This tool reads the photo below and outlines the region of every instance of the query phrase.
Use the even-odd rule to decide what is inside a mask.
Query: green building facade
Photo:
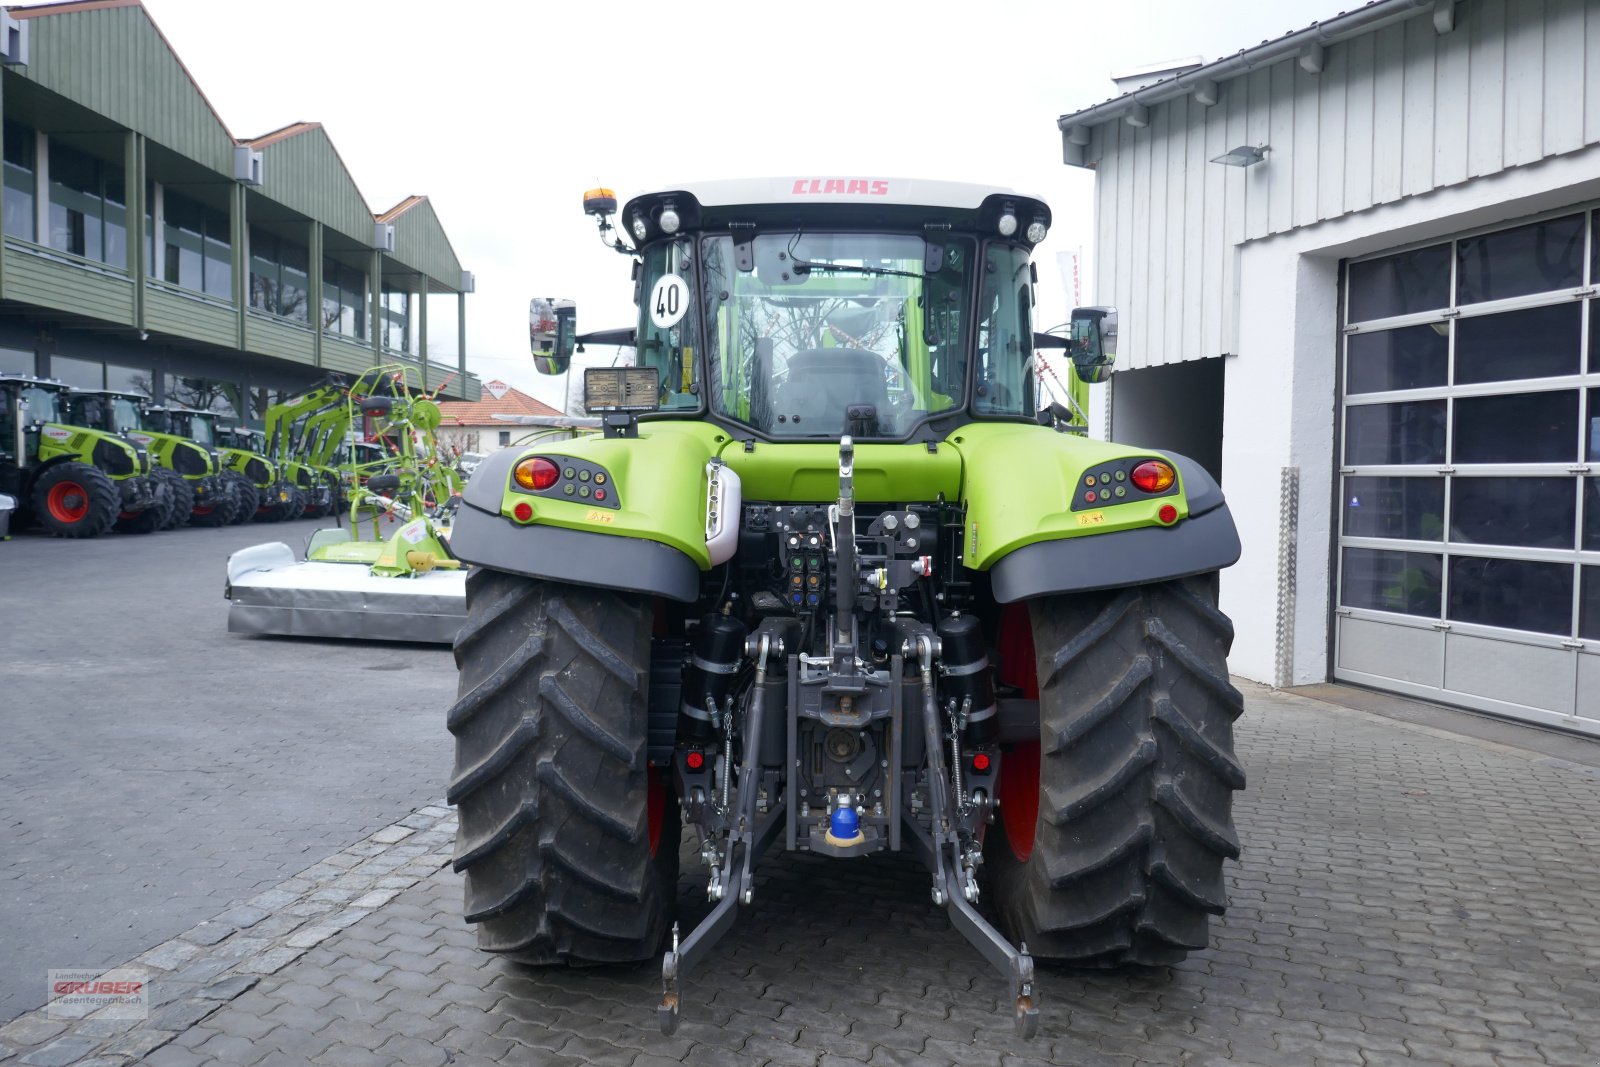
[[[0,12],[0,87],[3,241],[0,251],[0,368],[59,378],[75,386],[129,389],[166,401],[219,410],[256,425],[267,404],[336,372],[353,374],[380,362],[406,365],[413,385],[456,399],[478,400],[481,384],[466,371],[466,295],[473,287],[428,199],[414,196],[378,214],[365,202],[320,123],[299,122],[250,140],[233,137],[138,0],[75,0]]]

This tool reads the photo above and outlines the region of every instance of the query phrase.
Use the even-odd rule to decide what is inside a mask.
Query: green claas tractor
[[[1169,964],[1208,944],[1208,919],[1225,909],[1224,859],[1238,855],[1231,795],[1245,783],[1231,735],[1243,703],[1226,670],[1233,627],[1217,607],[1218,571],[1236,562],[1241,544],[1218,484],[1190,458],[1077,434],[1069,396],[1042,403],[1053,379],[1077,373],[1079,399],[1110,371],[1117,318],[1110,308],[1074,309],[1068,336],[1035,333],[1032,252],[1051,224],[1047,204],[1000,188],[914,180],[784,179],[710,183],[638,196],[621,209],[631,248],[614,235],[615,197],[602,189],[585,200],[607,243],[632,258],[637,326],[587,338],[634,346],[634,364],[585,371],[584,400],[598,432],[502,450],[484,459],[466,488],[450,549],[469,564],[467,620],[455,643],[461,694],[447,717],[457,750],[447,798],[460,812],[455,868],[465,875],[465,912],[482,948],[531,965],[642,960],[665,947],[660,1024],[670,1033],[679,1019],[682,978],[761,896],[752,869],[769,849],[803,850],[849,863],[909,851],[925,863],[932,900],[1007,980],[1022,1035],[1036,1031],[1035,958],[1095,966]],[[681,831],[696,834],[711,911],[690,931],[673,922]],[[565,370],[576,340],[572,306],[540,301],[532,337],[540,369]],[[1065,353],[1060,371],[1045,366],[1050,347]]]
[[[120,432],[149,451],[153,468],[152,475],[165,483],[172,502],[161,528],[172,529],[187,524],[202,526],[221,526],[232,520],[239,506],[231,485],[221,475],[219,454],[209,445],[190,440],[184,433],[186,409],[165,408],[138,394],[103,390],[74,390],[70,396],[74,409],[100,429]]]
[[[256,509],[252,516],[256,521],[267,522],[284,521],[301,516],[305,511],[304,496],[268,457],[266,435],[262,430],[235,425],[218,427],[219,440],[224,446],[224,456],[239,454],[248,457],[242,469],[256,490]]]
[[[237,425],[215,412],[186,409],[173,409],[173,426],[177,432],[201,445],[213,448],[218,453],[222,478],[234,496],[235,506],[228,521],[229,525],[239,525],[258,517],[265,506],[270,506],[275,499],[279,504],[286,504],[287,486],[279,486],[275,468],[254,446],[248,431],[239,434]]]
[[[54,535],[75,538],[99,536],[114,528],[127,532],[148,533],[160,528],[168,506],[167,490],[151,475],[151,460],[144,448],[98,423],[80,423],[69,410],[66,384],[15,373],[0,374],[0,492],[17,497],[23,508]]]

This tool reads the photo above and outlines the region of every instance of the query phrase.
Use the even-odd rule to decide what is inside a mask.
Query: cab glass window
[[[975,414],[1032,416],[1037,409],[1034,388],[1031,270],[1028,250],[1019,247],[991,244],[985,254],[978,315],[977,369],[973,408]]]
[[[921,237],[900,234],[779,232],[755,236],[743,271],[730,236],[712,237],[702,242],[712,407],[719,413],[774,437],[835,439],[846,432],[861,438],[902,439],[929,416],[961,406],[965,396],[964,322],[972,260],[971,243],[957,238],[929,247]]]
[[[699,315],[692,295],[695,290],[693,244],[687,240],[660,242],[644,250],[636,298],[639,308],[635,365],[656,368],[658,375],[660,409],[667,411],[694,411],[702,406],[695,353],[699,335]]]

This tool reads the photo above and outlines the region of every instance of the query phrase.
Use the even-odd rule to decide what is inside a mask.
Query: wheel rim
[[[650,854],[654,859],[658,854],[665,817],[667,794],[662,768],[649,766],[648,773],[647,812]]]
[[[1000,801],[1000,813],[1008,845],[1018,862],[1026,862],[1032,854],[1037,830],[1041,748],[1039,740],[1008,745],[1003,752],[1000,777],[997,788]],[[999,629],[999,666],[1001,684],[1018,689],[1024,698],[1038,700],[1039,688],[1031,619],[1026,603],[1013,603],[1003,607]]]
[[[47,496],[47,509],[55,520],[65,523],[76,523],[81,521],[88,515],[90,508],[89,494],[83,486],[76,482],[64,481],[52,486]]]

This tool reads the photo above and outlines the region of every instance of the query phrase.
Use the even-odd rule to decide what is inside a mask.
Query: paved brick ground
[[[719,1064],[1160,1064],[1588,1066],[1600,1061],[1600,925],[1592,889],[1600,880],[1600,772],[1576,763],[1460,737],[1251,687],[1239,742],[1252,780],[1237,809],[1247,852],[1231,874],[1233,908],[1214,928],[1214,946],[1176,968],[1121,975],[1042,971],[1043,1036],[1029,1045],[1013,1040],[1000,1001],[1002,985],[927,902],[926,875],[901,859],[843,864],[812,857],[781,857],[764,867],[755,902],[703,972],[686,984],[686,1022],[672,1039],[656,1034],[652,1010],[659,988],[657,966],[540,972],[509,966],[478,953],[459,919],[460,882],[441,868],[389,902],[362,914],[153,1052],[147,1063],[328,1064]],[[705,909],[690,867],[681,890],[687,920]],[[440,841],[448,823],[425,832]]]
[[[113,966],[280,881],[438,796],[450,767],[450,740],[441,718],[455,691],[455,668],[446,648],[229,636],[223,570],[229,551],[280,539],[296,548],[322,520],[68,541],[27,534],[0,546],[0,888],[0,1023],[44,1001],[46,968]]]

